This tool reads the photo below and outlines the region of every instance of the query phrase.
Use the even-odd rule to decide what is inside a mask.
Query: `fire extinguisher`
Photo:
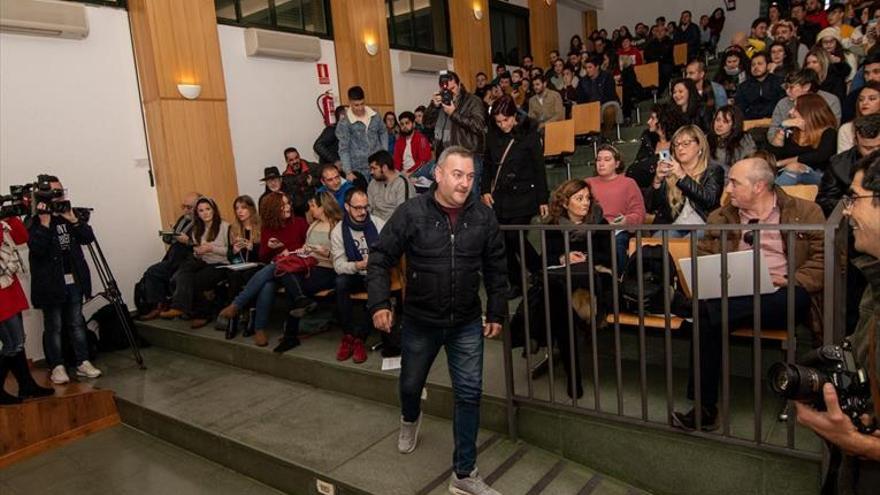
[[[328,90],[320,95],[317,100],[316,103],[324,121],[325,126],[329,126],[335,124],[335,104],[334,99],[330,90]]]

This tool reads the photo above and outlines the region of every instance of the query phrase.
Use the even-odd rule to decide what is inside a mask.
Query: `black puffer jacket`
[[[714,164],[710,164],[698,182],[687,176],[677,181],[677,187],[683,192],[683,197],[689,199],[692,206],[697,214],[705,221],[711,212],[719,207],[724,185],[724,172],[722,168]],[[657,190],[651,185],[642,189],[646,211],[655,215],[654,224],[671,224],[674,220],[667,197],[667,182],[665,180]]]
[[[37,217],[32,218],[29,227],[29,261],[31,272],[31,304],[37,308],[43,308],[49,305],[64,303],[66,299],[64,258],[65,254],[59,241],[59,234],[65,231],[69,238],[69,252],[67,253],[74,278],[84,297],[91,297],[91,276],[81,246],[93,242],[95,238],[92,227],[81,221],[73,224],[58,216],[53,216],[49,227],[44,227]]]
[[[469,199],[459,214],[454,229],[450,227],[449,218],[434,198],[436,184],[429,192],[407,201],[398,208],[380,232],[378,243],[371,249],[367,273],[368,305],[370,313],[390,308],[390,283],[389,270],[398,264],[401,256],[406,255],[406,296],[404,315],[421,323],[441,327],[457,326],[474,322],[483,314],[479,292],[480,273],[482,273],[487,295],[486,320],[493,323],[501,323],[507,315],[507,260],[502,235],[493,211],[469,195]]]
[[[540,205],[547,204],[548,192],[543,153],[535,122],[527,117],[520,117],[515,127],[508,133],[504,133],[494,124],[490,130],[487,137],[484,171],[481,178],[481,192],[486,195],[492,191],[492,182],[498,177],[493,196],[495,203],[493,208],[499,219],[505,219],[537,215]],[[512,138],[514,140],[505,158],[504,154]],[[504,164],[500,163],[503,156]],[[501,171],[497,173],[500,165]]]

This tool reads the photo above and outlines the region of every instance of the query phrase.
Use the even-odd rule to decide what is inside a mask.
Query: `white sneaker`
[[[404,421],[401,416],[400,427],[398,442],[398,449],[401,454],[408,454],[413,452],[417,445],[420,426],[422,418],[421,412],[416,421],[410,423]]]
[[[82,364],[76,368],[76,372],[77,376],[91,378],[97,378],[101,376],[102,372],[98,369],[93,366],[88,360],[82,362]]]
[[[52,383],[61,385],[69,383],[70,379],[63,365],[59,365],[53,368],[50,379],[51,379]]]
[[[452,473],[448,489],[449,492],[454,495],[502,495],[498,491],[493,489],[484,481],[475,468],[466,479],[458,479],[455,473]]]

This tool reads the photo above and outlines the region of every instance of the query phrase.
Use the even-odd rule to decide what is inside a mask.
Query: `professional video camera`
[[[826,410],[822,389],[825,383],[830,383],[835,387],[841,409],[850,419],[861,433],[869,434],[877,430],[877,424],[865,425],[859,417],[872,411],[870,384],[865,370],[857,366],[853,355],[851,342],[847,338],[842,345],[825,345],[808,353],[800,360],[800,364],[792,364],[780,362],[774,364],[769,368],[768,377],[771,388],[779,395],[786,399],[811,403],[817,410]]]
[[[65,197],[65,191],[52,188],[49,178],[41,175],[36,182],[20,185],[10,185],[10,194],[0,196],[0,218],[15,216],[32,216],[41,213],[51,213],[58,214],[73,210],[74,214],[82,221],[88,222],[92,209],[79,207],[73,208],[69,200],[57,201],[57,199]],[[40,204],[44,205],[42,211],[37,209]]]

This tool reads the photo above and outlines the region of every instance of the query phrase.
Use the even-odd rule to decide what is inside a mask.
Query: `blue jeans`
[[[254,328],[258,330],[263,330],[267,329],[270,314],[274,303],[276,285],[275,278],[275,263],[269,263],[263,267],[253,275],[247,283],[242,291],[234,298],[233,303],[238,309],[245,308],[256,298],[256,313],[255,317]]]
[[[0,357],[11,357],[16,355],[24,349],[25,336],[22,317],[22,313],[20,312],[15,315],[1,322],[0,323],[0,344],[2,344],[2,348],[0,348]]]
[[[88,359],[88,344],[86,338],[84,318],[82,314],[82,294],[80,289],[76,284],[65,286],[66,297],[64,303],[47,305],[42,308],[44,322],[43,343],[46,360],[50,368],[65,364],[62,348],[62,329],[68,328],[77,366]]]
[[[453,431],[454,439],[453,468],[457,475],[468,476],[475,468],[477,452],[476,442],[479,425],[484,343],[481,320],[457,327],[438,328],[432,325],[423,325],[405,317],[402,327],[402,341],[401,368],[399,388],[403,420],[410,423],[419,417],[421,394],[431,367],[441,347],[446,350],[449,371],[454,393],[454,408]]]
[[[819,185],[821,183],[823,172],[807,167],[806,171],[802,173],[797,173],[786,170],[779,174],[775,182],[780,186],[785,186],[801,184]]]

